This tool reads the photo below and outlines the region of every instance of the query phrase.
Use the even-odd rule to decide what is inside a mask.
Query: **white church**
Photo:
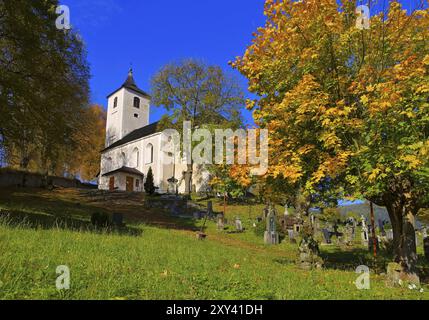
[[[155,186],[159,193],[175,193],[177,188],[178,193],[185,193],[185,185],[184,174],[186,170],[186,164],[179,163],[175,164],[169,153],[162,151],[162,145],[168,138],[158,130],[158,122],[150,123],[150,107],[151,97],[137,86],[131,69],[125,83],[107,97],[108,101],[106,132],[106,147],[101,153],[101,168],[99,178],[99,189],[113,191],[144,192],[144,184],[148,171],[152,168]],[[203,172],[195,166],[192,182],[194,191],[205,191],[208,186],[208,179],[207,172]],[[166,161],[165,157],[170,157],[171,164],[165,165]]]

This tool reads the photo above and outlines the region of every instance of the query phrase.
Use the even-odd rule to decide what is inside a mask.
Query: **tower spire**
[[[132,67],[130,67],[127,78],[123,86],[126,87],[136,87],[136,85],[133,75],[133,71]]]

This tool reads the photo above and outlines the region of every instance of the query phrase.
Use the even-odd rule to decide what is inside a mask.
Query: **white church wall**
[[[101,171],[99,181],[99,188],[103,190],[109,190],[109,177],[103,177],[104,174],[125,167],[135,168],[144,174],[146,177],[150,167],[152,168],[155,186],[159,188],[159,192],[163,193],[168,191],[169,187],[168,181],[173,175],[173,164],[169,165],[164,165],[165,159],[168,155],[162,151],[163,133],[157,133],[107,151],[102,154],[101,165]],[[111,145],[124,137],[133,131],[149,125],[149,120],[150,100],[146,97],[138,93],[123,87],[108,98],[108,104],[106,130],[106,146]],[[195,165],[193,183],[198,191],[205,190],[207,184],[199,167]],[[179,188],[180,193],[185,193],[185,184],[183,178],[183,172],[187,170],[186,164],[176,163],[174,177],[180,181]],[[119,173],[115,175],[115,183],[119,190],[126,190],[126,174]],[[134,107],[134,97],[140,98],[140,108]],[[148,145],[153,146],[153,156],[150,155],[150,149]],[[114,103],[116,97],[118,106],[114,109]]]
[[[124,91],[124,99],[123,103],[124,113],[122,125],[122,137],[123,137],[135,130],[147,126],[149,123],[149,100],[142,95],[138,94],[133,91],[126,89],[121,89],[121,91]],[[140,108],[134,107],[134,98],[136,97],[140,99]]]
[[[106,146],[108,146],[121,139],[122,139],[122,128],[123,110],[122,106],[124,102],[124,90],[120,90],[117,92],[108,99],[107,121],[106,126]],[[115,109],[114,104],[115,98],[117,98],[117,106]]]
[[[135,168],[144,174],[145,178],[151,166],[154,176],[154,180],[155,186],[161,187],[163,183],[161,155],[161,134],[159,133],[154,135],[140,139],[122,146],[109,150],[102,154],[101,174],[100,183],[100,189],[107,190],[109,187],[109,177],[102,177],[103,174],[125,167]],[[150,156],[149,154],[148,145],[153,145],[153,161],[149,161]],[[135,158],[138,153],[138,159]]]

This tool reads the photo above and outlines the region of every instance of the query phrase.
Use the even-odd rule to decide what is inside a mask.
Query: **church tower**
[[[150,100],[151,98],[147,93],[140,89],[138,87],[135,82],[132,69],[130,69],[127,79],[122,86],[107,97],[108,101],[108,105],[106,129],[106,147],[107,147],[120,140],[132,132],[145,126],[149,125]]]

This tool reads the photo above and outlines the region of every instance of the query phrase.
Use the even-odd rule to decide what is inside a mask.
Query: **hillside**
[[[362,263],[380,271],[385,262],[382,257],[376,263],[358,243],[354,249],[342,249],[336,246],[321,246],[322,254],[326,263],[324,269],[310,272],[301,270],[294,263],[297,256],[297,245],[285,242],[278,246],[270,247],[263,245],[263,240],[255,235],[252,229],[253,219],[261,213],[262,207],[228,206],[228,220],[241,216],[246,231],[237,235],[231,226],[227,232],[218,232],[214,221],[208,221],[206,232],[209,237],[204,241],[197,241],[195,231],[201,227],[202,222],[191,219],[174,219],[160,209],[146,208],[144,196],[136,194],[123,194],[103,195],[89,191],[69,189],[50,191],[32,189],[0,190],[0,299],[287,299],[429,299],[429,287],[422,293],[414,290],[386,287],[384,276],[371,274],[371,290],[357,290],[354,283],[357,277],[354,270]],[[128,226],[122,233],[113,233],[91,230],[89,220],[93,211],[123,212]],[[69,291],[58,292],[55,287],[56,269],[58,265],[68,265],[71,271],[71,287]],[[221,203],[215,203],[215,210],[220,211]]]

